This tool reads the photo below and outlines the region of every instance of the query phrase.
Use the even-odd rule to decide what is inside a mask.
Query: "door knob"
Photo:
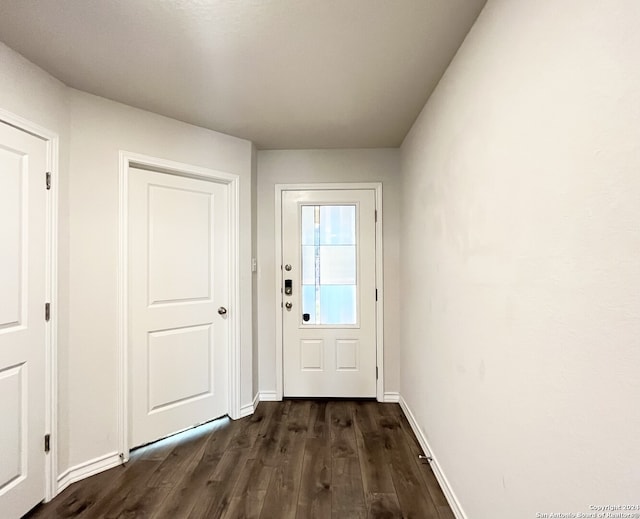
[[[223,315],[227,314],[227,310],[226,308],[221,306],[221,307],[218,308],[218,313],[219,315]]]
[[[292,303],[291,302],[287,302],[286,301],[285,306],[287,310],[291,310],[292,306]]]

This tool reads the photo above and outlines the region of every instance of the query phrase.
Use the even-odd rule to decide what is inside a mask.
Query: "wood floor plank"
[[[188,517],[199,495],[206,487],[206,483],[217,462],[210,458],[204,458],[204,446],[200,453],[195,456],[187,468],[187,473],[184,478],[173,487],[168,493],[160,508],[152,515],[153,519],[183,519]]]
[[[114,473],[115,477],[109,485],[105,485],[103,489],[100,493],[94,506],[87,507],[80,513],[75,516],[80,519],[91,519],[96,516],[98,510],[101,516],[115,504],[120,500],[124,500],[133,485],[138,481],[143,480],[154,471],[160,462],[151,460],[143,460],[142,455],[144,451],[140,450],[139,452],[132,452],[128,463],[110,470]]]
[[[357,449],[355,431],[353,420],[353,408],[350,402],[340,401],[331,401],[328,405],[328,409],[330,418],[332,453],[332,457],[357,457]]]
[[[28,519],[109,519],[113,518],[192,519],[204,518],[321,519],[382,518],[452,519],[453,515],[429,465],[418,461],[420,446],[398,404],[382,404],[372,401],[288,400],[283,402],[262,402],[251,417],[235,421],[225,418],[133,451],[127,464],[72,485],[50,503],[42,505],[28,515]]]
[[[395,492],[390,493],[365,493],[367,503],[368,519],[391,519],[402,518],[404,517],[402,512]]]
[[[232,497],[230,502],[229,507],[222,517],[224,519],[259,519],[264,502],[264,498],[266,494],[266,491],[248,491],[244,497]]]
[[[235,429],[229,419],[221,420],[217,427],[209,437],[204,445],[186,469],[185,477],[173,487],[167,496],[161,508],[153,515],[154,519],[183,519],[189,516],[201,494],[207,491],[208,482],[225,452],[233,436]]]
[[[53,518],[58,519],[76,518],[84,512],[92,509],[99,503],[101,498],[108,490],[114,486],[120,475],[126,468],[121,466],[98,474],[83,480],[81,484],[72,485],[65,490],[52,502],[46,505],[42,505],[26,516],[29,519]]]
[[[412,517],[424,519],[438,519],[438,512],[428,493],[425,489],[424,481],[421,475],[413,452],[407,443],[399,421],[391,416],[380,420],[382,425],[381,432],[384,438],[385,457],[389,463],[396,493],[403,513],[407,517]]]
[[[228,449],[224,454],[210,477],[207,481],[205,491],[198,496],[198,500],[189,515],[189,519],[220,518],[228,509],[231,502],[233,488],[238,480],[246,462],[247,456],[249,451],[246,449]]]
[[[279,424],[278,431],[279,441],[278,446],[279,458],[271,478],[260,517],[267,519],[276,517],[284,519],[296,517],[297,505],[305,449],[307,426],[309,418],[310,405],[308,401],[292,401],[287,408],[286,414],[288,418]]]
[[[323,400],[324,401],[312,401],[310,404],[309,425],[307,435],[310,438],[325,438],[329,436],[330,426],[329,428],[327,409],[327,401]]]
[[[277,467],[274,469],[264,502],[260,517],[264,519],[270,519],[274,518],[285,519],[294,519],[296,516],[298,496],[300,485],[304,453],[304,441],[292,444],[292,448],[281,460]]]
[[[140,504],[146,497],[145,487],[148,480],[161,463],[160,460],[141,459],[132,465],[130,469],[124,472],[119,485],[111,491],[100,507],[105,511],[101,516],[107,519],[123,517],[135,517],[131,511],[143,506],[146,511],[147,505]],[[88,517],[92,517],[93,513],[85,511],[82,515]],[[153,498],[159,497],[154,494]]]
[[[230,445],[230,448],[249,448],[254,446],[255,442],[262,432],[271,413],[272,407],[264,406],[258,406],[258,407],[253,414],[237,421],[237,423],[240,429],[239,433],[235,435]]]
[[[377,402],[365,401],[356,401],[353,406],[353,414],[356,436],[359,440],[363,435],[378,432],[378,427],[376,419],[379,415],[378,408],[379,404]]]
[[[399,405],[395,403],[381,403],[377,402],[376,405],[377,410],[376,413],[382,416],[392,416],[396,417],[397,415],[403,413]]]
[[[383,438],[378,432],[367,433],[361,438],[357,439],[358,451],[365,493],[394,493],[395,489],[389,465],[385,462],[385,451]]]
[[[148,487],[157,488],[171,488],[183,477],[186,469],[191,463],[194,456],[203,448],[211,434],[219,427],[215,422],[211,422],[185,433],[180,440],[168,454],[151,476],[147,484]]]
[[[409,446],[417,459],[419,455],[424,454],[424,452],[414,433],[408,421],[401,411],[397,419],[400,424],[406,440]]]
[[[229,507],[223,516],[226,519],[255,519],[259,518],[264,503],[264,499],[274,470],[274,468],[265,466],[260,459],[248,459],[245,464],[238,480],[233,490]]]
[[[306,437],[308,428],[310,409],[311,406],[308,400],[301,401],[300,399],[292,402],[287,418],[286,428],[289,433],[293,433],[293,436]]]
[[[254,445],[254,451],[251,457],[254,458],[259,451],[265,465],[275,467],[278,465],[281,457],[282,442],[285,436],[285,431],[283,425],[286,421],[286,414],[288,414],[288,405],[282,405],[276,407],[274,411],[270,416],[268,420],[263,434],[258,437]],[[284,402],[283,404],[290,404],[290,402]]]
[[[436,507],[448,507],[448,503],[429,464],[426,461],[420,464],[420,471],[430,496]]]
[[[136,487],[129,492],[124,500],[119,503],[104,515],[104,519],[147,519],[151,517],[153,513],[167,495],[162,488],[152,488]]]
[[[362,518],[366,517],[367,513],[364,497],[364,493],[360,468],[358,459],[350,457],[334,457],[332,460],[332,517],[341,518]]]
[[[399,424],[407,444],[411,451],[413,457],[417,462],[419,469],[424,481],[431,499],[439,513],[439,517],[448,519],[453,516],[451,510],[442,490],[429,464],[426,460],[419,460],[419,455],[424,455],[424,451],[414,433],[409,422],[399,406],[394,406],[385,410],[389,411],[387,417],[393,416]],[[381,426],[389,426],[392,422],[382,422]]]
[[[437,506],[437,508],[439,515],[439,519],[455,519],[455,517],[451,509],[448,504],[447,505]]]
[[[138,448],[139,452],[137,454],[141,460],[156,461],[163,461],[175,447],[181,438],[181,435],[174,435],[158,441]]]
[[[297,504],[297,518],[323,519],[331,516],[332,502],[332,463],[330,443],[327,438],[308,438],[306,441],[299,496]]]

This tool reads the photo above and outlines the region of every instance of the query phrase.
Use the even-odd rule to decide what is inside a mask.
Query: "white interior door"
[[[322,190],[284,191],[282,197],[282,252],[283,385],[284,397],[376,397],[376,307],[375,274],[375,194],[373,190]]]
[[[145,170],[129,168],[129,315],[130,389],[131,393],[130,446],[138,446],[228,413],[228,322],[226,311],[229,289],[229,242],[228,188],[225,184]]]
[[[45,325],[44,306],[46,294],[46,194],[45,186],[46,144],[44,140],[0,122],[0,403],[0,508],[2,517],[12,518],[21,516],[44,498],[45,455],[44,450],[45,416]]]

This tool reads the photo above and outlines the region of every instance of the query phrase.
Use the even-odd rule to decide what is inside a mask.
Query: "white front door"
[[[45,335],[46,331],[44,307],[46,294],[46,142],[34,136],[0,122],[0,401],[0,508],[2,517],[13,518],[20,517],[44,498],[45,455],[44,450],[45,418]]]
[[[376,397],[376,383],[375,191],[367,189],[354,190],[316,190],[284,191],[282,195],[282,259],[283,385],[284,397]]]
[[[226,309],[229,291],[229,243],[228,186],[216,182],[145,170],[129,168],[129,337],[130,367],[129,385],[131,392],[130,446],[141,445],[226,414],[228,410],[228,348],[229,330]]]

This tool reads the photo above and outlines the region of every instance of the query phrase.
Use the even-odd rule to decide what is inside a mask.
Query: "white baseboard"
[[[255,411],[256,407],[260,400],[259,397],[259,393],[256,393],[252,402],[253,403],[247,404],[245,405],[240,408],[240,418],[244,418],[244,417],[252,415]]]
[[[118,452],[113,452],[82,463],[68,469],[58,477],[57,484],[57,495],[70,485],[76,482],[101,472],[120,465],[122,461]]]
[[[455,494],[437,461],[437,459],[427,440],[426,436],[419,426],[413,414],[404,399],[400,395],[399,402],[401,407],[409,423],[423,450],[425,455],[432,458],[430,465],[437,480],[449,504],[456,519],[467,519],[467,518]]]
[[[383,398],[382,402],[389,403],[399,403],[400,401],[400,396],[398,392],[386,392],[383,394]]]
[[[280,400],[277,397],[276,391],[260,391],[259,394],[259,401],[276,401]]]
[[[254,411],[254,407],[253,403],[242,406],[241,405],[239,418],[243,418],[252,415]]]

